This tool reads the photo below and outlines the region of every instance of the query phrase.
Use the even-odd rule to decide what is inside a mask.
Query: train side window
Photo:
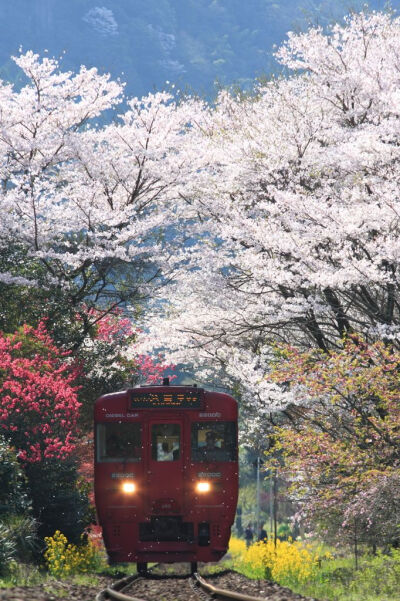
[[[141,461],[141,425],[138,423],[111,423],[107,424],[98,424],[97,429],[97,462],[103,462],[123,461],[136,462]]]
[[[191,437],[191,459],[196,462],[229,461],[235,461],[237,452],[236,446],[236,426],[235,422],[197,422],[192,424]]]
[[[180,424],[154,424],[152,427],[152,459],[156,461],[175,461],[180,459]]]

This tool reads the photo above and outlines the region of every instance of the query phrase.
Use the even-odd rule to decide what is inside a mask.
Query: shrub
[[[58,530],[57,530],[52,537],[45,537],[46,549],[44,555],[47,567],[50,573],[57,578],[62,578],[79,573],[93,572],[100,568],[105,567],[105,558],[92,542],[86,540],[84,535],[81,536],[81,543],[79,546],[69,543],[66,537]]]
[[[292,535],[291,529],[289,525],[285,523],[281,524],[280,524],[277,530],[277,536],[281,541],[284,540],[288,540]]]
[[[53,459],[36,463],[26,464],[26,472],[28,477],[33,505],[33,512],[39,523],[38,534],[41,539],[50,536],[57,530],[62,530],[71,542],[78,544],[83,531],[93,520],[93,511],[90,506],[87,487],[81,485],[76,462],[72,457],[64,460]]]
[[[386,595],[393,598],[394,593],[398,597],[400,589],[400,549],[392,549],[389,554],[385,554],[379,551],[375,557],[363,557],[360,562],[360,568],[354,576],[354,587],[363,590],[373,592],[377,595]]]
[[[10,514],[20,514],[29,511],[31,503],[27,493],[27,485],[26,478],[19,464],[14,451],[10,446],[9,442],[4,436],[0,435],[0,517]]]
[[[3,524],[6,529],[11,540],[13,540],[15,547],[15,558],[25,562],[31,559],[34,552],[38,548],[37,535],[37,523],[35,519],[28,515],[9,515],[4,520]]]
[[[16,544],[8,528],[4,523],[0,523],[0,575],[4,576],[8,571],[9,566],[11,562],[15,557],[16,553]]]
[[[17,451],[19,460],[25,463],[36,462],[46,459],[68,457],[73,450],[76,434],[79,406],[76,388],[73,384],[79,372],[78,367],[69,361],[66,353],[55,346],[43,323],[35,329],[25,325],[12,335],[5,335],[0,332],[0,418],[3,429]]]
[[[31,514],[31,502],[27,492],[27,480],[17,460],[14,450],[9,446],[9,442],[4,436],[0,436],[0,575],[9,575],[13,559],[25,560],[29,559],[36,542],[36,522]]]

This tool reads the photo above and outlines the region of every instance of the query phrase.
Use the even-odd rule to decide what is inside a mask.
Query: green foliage
[[[79,543],[82,532],[94,520],[93,511],[89,503],[87,486],[79,478],[76,461],[71,458],[63,460],[52,459],[26,465],[26,469],[33,506],[33,513],[39,524],[38,533],[41,539],[51,535],[57,530],[62,530],[70,541],[74,543]]]
[[[134,336],[120,337],[117,342],[96,340],[98,326],[97,319],[106,314],[109,306],[106,302],[93,300],[98,295],[99,277],[103,286],[103,280],[94,268],[89,268],[79,277],[75,277],[71,274],[67,286],[61,286],[57,283],[50,286],[48,279],[48,271],[45,265],[27,256],[26,250],[18,246],[0,250],[0,273],[5,272],[36,282],[34,286],[0,284],[0,331],[9,334],[13,334],[20,329],[21,335],[17,340],[23,344],[20,350],[21,357],[30,357],[36,352],[40,353],[44,346],[38,341],[23,335],[22,327],[26,324],[36,327],[45,318],[46,328],[57,347],[71,352],[73,357],[82,368],[81,374],[77,381],[79,400],[82,404],[81,413],[81,422],[84,428],[91,427],[93,402],[99,395],[115,390],[121,389],[126,381],[131,379],[134,369],[129,361],[124,361],[122,354],[123,349],[134,341]],[[132,297],[132,290],[136,290],[139,276],[114,265],[112,278],[116,296],[126,299]],[[135,309],[140,312],[140,305]]]
[[[11,533],[5,523],[0,522],[0,576],[7,574],[9,567],[11,561],[15,558],[16,552],[16,544]]]
[[[15,551],[14,554],[15,558],[21,561],[26,561],[31,560],[35,552],[38,548],[37,533],[37,523],[35,519],[28,515],[11,515],[4,519],[3,525],[6,529],[8,538],[13,541]]]
[[[45,578],[37,565],[19,562],[15,560],[12,560],[8,563],[6,573],[1,576],[0,583],[0,587],[31,586],[42,584]]]
[[[277,537],[281,540],[288,540],[291,536],[292,538],[292,532],[290,527],[287,523],[283,523],[281,524],[280,524],[277,530]]]
[[[254,483],[256,479],[256,472],[255,463],[257,459],[257,454],[254,452],[243,446],[239,446],[239,464],[240,486],[243,487]]]
[[[7,333],[12,333],[25,323],[37,325],[43,316],[43,307],[46,306],[46,312],[52,313],[52,303],[49,299],[48,293],[43,285],[46,274],[45,266],[29,257],[26,250],[20,245],[11,245],[6,248],[2,248],[0,254],[0,272],[9,273],[13,275],[36,283],[36,286],[10,285],[0,281],[0,331]],[[67,294],[59,288],[55,287],[56,294],[52,294],[60,298]],[[66,301],[60,312],[67,309]],[[57,304],[61,304],[59,299]]]
[[[36,536],[37,524],[31,513],[31,502],[28,495],[27,480],[18,462],[13,449],[9,447],[9,443],[5,437],[0,436],[0,576],[10,576],[12,569],[12,561],[17,560],[28,561],[31,557],[36,545]]]
[[[26,479],[13,450],[9,447],[9,443],[5,437],[0,436],[0,519],[7,515],[24,513],[30,510],[30,501],[27,492],[27,484]]]

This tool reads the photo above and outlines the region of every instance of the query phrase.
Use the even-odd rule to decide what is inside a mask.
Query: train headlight
[[[136,490],[136,485],[134,482],[128,481],[126,481],[122,483],[122,491],[126,494],[131,494],[135,492]]]
[[[196,491],[200,493],[206,493],[211,491],[211,486],[210,482],[203,481],[199,481],[196,485]]]

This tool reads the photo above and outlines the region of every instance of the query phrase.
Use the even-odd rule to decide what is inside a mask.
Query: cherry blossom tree
[[[383,546],[398,541],[398,524],[400,516],[399,480],[400,476],[398,379],[400,356],[398,349],[390,348],[381,341],[369,344],[358,336],[353,335],[343,343],[341,349],[328,354],[315,350],[303,352],[294,347],[285,346],[277,348],[275,362],[270,376],[275,382],[285,386],[289,381],[294,393],[301,401],[301,406],[291,406],[289,420],[277,430],[277,445],[286,456],[285,469],[291,479],[294,495],[301,503],[301,517],[314,529],[319,526],[327,536],[342,541],[347,537],[354,540]]]
[[[2,109],[0,116],[0,200],[3,217],[0,232],[0,281],[2,296],[2,323],[7,329],[11,290],[23,301],[11,309],[32,315],[31,323],[37,323],[43,315],[44,304],[49,324],[57,340],[63,343],[63,327],[75,326],[74,348],[79,346],[94,326],[89,309],[109,311],[114,306],[130,306],[131,314],[135,317],[154,286],[163,285],[172,274],[175,263],[168,260],[173,247],[182,245],[183,235],[176,226],[172,236],[164,237],[163,232],[177,222],[175,201],[179,186],[186,173],[185,162],[179,151],[180,140],[198,101],[179,104],[167,93],[150,94],[146,98],[127,100],[123,106],[123,85],[92,69],[81,68],[78,73],[62,72],[58,61],[28,52],[14,58],[25,79],[21,90],[0,81]],[[114,121],[105,126],[105,113],[116,110],[118,104],[122,113]],[[80,320],[75,321],[76,312],[80,312]]]
[[[398,205],[399,159],[400,20],[384,13],[362,13],[353,15],[326,32],[317,27],[303,34],[291,34],[276,56],[289,75],[256,86],[253,95],[244,97],[223,90],[212,107],[202,107],[185,136],[183,148],[193,167],[192,176],[181,189],[182,213],[191,223],[194,243],[181,251],[189,269],[177,277],[167,293],[169,302],[163,305],[164,315],[158,320],[148,319],[154,345],[171,347],[173,361],[190,360],[198,367],[205,367],[206,378],[220,367],[229,384],[235,383],[252,416],[251,427],[271,411],[300,400],[267,379],[272,345],[277,341],[289,342],[301,348],[319,348],[325,352],[339,347],[342,337],[359,331],[369,340],[381,339],[399,345],[399,209]]]

